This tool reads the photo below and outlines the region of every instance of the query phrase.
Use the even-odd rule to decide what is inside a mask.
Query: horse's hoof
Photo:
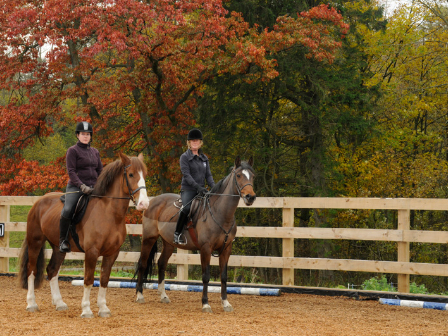
[[[224,311],[225,312],[233,312],[233,307],[231,306],[225,306],[223,307]]]
[[[56,306],[56,311],[63,311],[68,310],[68,308],[67,304],[64,303],[58,306]]]
[[[212,310],[210,306],[206,307],[203,307],[202,310],[203,313],[212,313]]]
[[[99,312],[98,315],[99,317],[106,318],[111,317],[111,313],[110,311],[107,311],[103,312]]]
[[[81,318],[93,318],[94,316],[92,312],[87,312],[89,313],[83,313],[81,314]]]
[[[33,306],[28,306],[26,309],[26,311],[31,312],[35,312],[39,311],[39,309],[37,305],[31,305]]]
[[[144,303],[145,302],[144,298],[137,298],[135,302],[138,303]]]
[[[171,302],[169,298],[167,297],[163,297],[165,298],[161,298],[160,302],[163,303],[170,303]]]

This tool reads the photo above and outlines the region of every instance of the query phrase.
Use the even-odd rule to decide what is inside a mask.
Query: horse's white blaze
[[[56,309],[58,309],[67,307],[67,305],[63,302],[58,283],[58,275],[57,275],[50,280],[50,285],[52,300],[52,304],[56,306]]]
[[[250,174],[248,170],[246,169],[245,168],[242,172],[246,177],[249,181],[250,178]]]
[[[34,285],[35,276],[33,271],[27,279],[28,283],[27,302],[27,310],[36,310],[38,309],[37,304],[35,300]]]
[[[92,288],[92,284],[88,286],[84,285],[84,292],[82,300],[82,312],[81,316],[85,317],[89,317],[93,316],[93,314],[90,308],[90,293]]]
[[[142,211],[147,209],[149,205],[149,198],[148,198],[146,189],[140,189],[139,194],[137,208],[137,210]],[[145,187],[145,180],[143,176],[143,172],[141,171],[139,172],[140,178],[140,179],[138,183],[138,187]]]

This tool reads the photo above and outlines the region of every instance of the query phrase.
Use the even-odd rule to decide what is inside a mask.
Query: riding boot
[[[62,216],[61,215],[60,222],[60,238],[59,242],[60,242],[59,246],[60,252],[65,253],[71,252],[71,250],[68,238],[69,234],[69,228],[71,223],[71,219],[66,218]]]
[[[174,236],[174,244],[183,245],[187,244],[186,243],[185,241],[181,241],[180,238],[182,234],[183,229],[188,219],[188,215],[186,214],[182,211],[180,211],[178,220],[177,222],[175,231]]]

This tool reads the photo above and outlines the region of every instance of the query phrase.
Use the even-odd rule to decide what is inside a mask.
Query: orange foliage
[[[63,189],[66,178],[62,160],[48,167],[39,167],[36,162],[25,162],[20,151],[33,143],[37,137],[46,137],[53,133],[53,123],[73,127],[75,121],[90,118],[94,124],[95,142],[103,157],[121,151],[132,155],[142,151],[149,155],[149,179],[165,179],[175,186],[180,177],[178,161],[187,131],[195,122],[192,112],[196,105],[196,95],[201,95],[203,84],[212,78],[228,72],[241,75],[248,82],[258,79],[268,80],[277,76],[275,54],[296,46],[307,49],[307,57],[331,62],[340,44],[339,39],[347,30],[347,26],[334,8],[322,5],[300,14],[297,19],[281,16],[273,29],[258,32],[256,27],[250,28],[238,12],[227,16],[221,0],[161,1],[146,2],[131,0],[36,0],[0,0],[0,89],[9,94],[0,107],[0,140],[3,145],[0,151],[0,164],[4,172],[0,181],[0,191],[4,194],[30,194],[34,189],[47,190]],[[43,59],[39,57],[40,47],[49,49]],[[259,71],[248,71],[255,65]],[[75,100],[80,107],[70,106]]]

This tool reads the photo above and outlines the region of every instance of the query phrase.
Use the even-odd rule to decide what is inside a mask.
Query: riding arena
[[[410,263],[405,248],[396,261],[320,260],[291,257],[288,250],[283,250],[283,256],[278,258],[230,255],[229,266],[278,267],[283,269],[283,285],[277,287],[282,293],[276,296],[229,294],[228,299],[234,308],[230,313],[223,310],[220,292],[210,290],[208,295],[212,313],[202,313],[200,304],[202,293],[193,291],[169,291],[170,304],[162,303],[158,289],[145,289],[145,299],[143,303],[136,303],[136,288],[107,288],[107,302],[111,313],[108,318],[98,318],[99,311],[94,298],[92,304],[93,318],[84,319],[80,317],[82,290],[63,277],[59,281],[60,293],[68,309],[57,311],[52,303],[50,283],[45,280],[40,289],[35,290],[35,300],[39,306],[38,312],[26,311],[26,293],[18,287],[19,280],[16,274],[5,271],[5,261],[19,255],[20,249],[8,247],[8,232],[26,231],[26,223],[9,222],[9,209],[11,205],[33,205],[40,197],[8,197],[0,197],[1,221],[5,223],[5,237],[1,238],[0,256],[2,264],[0,320],[4,335],[20,335],[35,334],[60,335],[65,333],[73,335],[137,334],[143,331],[156,335],[289,335],[293,334],[310,335],[382,335],[427,334],[443,335],[448,327],[447,311],[436,309],[426,309],[380,304],[378,299],[382,296],[391,298],[398,297],[420,301],[448,302],[448,298],[441,296],[413,296],[407,292],[409,275],[414,273],[445,275],[445,265]],[[322,199],[260,198],[251,206],[283,208],[283,227],[269,228],[257,232],[249,227],[238,227],[237,238],[243,236],[268,236],[282,239],[286,247],[295,239],[317,237],[328,239],[365,239],[392,240],[402,245],[415,241],[430,241],[438,243],[446,239],[446,232],[416,232],[407,227],[406,216],[410,209],[437,209],[445,207],[444,200],[395,199]],[[402,225],[395,230],[369,230],[369,234],[359,229],[341,229],[307,228],[308,232],[291,226],[290,219],[295,207],[374,208],[397,209]],[[294,282],[294,268],[323,268],[339,270],[354,270],[386,272],[401,272],[400,293],[386,293],[359,291],[353,297],[348,290],[332,290],[326,292],[322,289],[297,287],[290,284]],[[171,256],[170,263],[177,264],[177,279],[169,283],[188,282],[188,265],[200,265],[199,255],[179,250]],[[137,261],[141,253],[135,252],[120,253],[116,261]],[[142,234],[142,224],[126,224],[127,234]],[[66,259],[83,259],[83,252],[67,253]],[[91,298],[99,297],[100,289],[94,286],[91,290]],[[217,258],[211,258],[211,265],[218,265]],[[44,252],[47,259],[51,256],[51,249]],[[209,282],[210,289],[221,284]],[[241,284],[228,283],[228,289]],[[242,199],[238,207],[246,207]]]

